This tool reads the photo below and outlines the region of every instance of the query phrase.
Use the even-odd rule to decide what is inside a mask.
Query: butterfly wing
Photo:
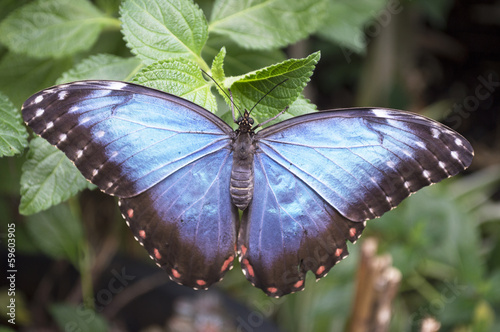
[[[23,119],[37,133],[64,152],[75,164],[85,177],[106,193],[119,197],[122,212],[139,242],[144,245],[154,260],[163,267],[174,281],[203,289],[221,278],[223,274],[231,265],[234,254],[237,214],[231,208],[229,192],[229,176],[232,163],[230,147],[232,129],[216,116],[199,106],[181,98],[152,89],[128,83],[112,81],[83,81],[56,86],[40,92],[29,98],[23,105]]]
[[[204,289],[221,279],[226,271],[231,268],[235,255],[236,223],[238,216],[237,208],[232,205],[228,191],[230,178],[232,157],[229,149],[223,149],[204,157],[189,164],[146,191],[134,197],[120,199],[119,204],[123,215],[139,242],[146,248],[155,262],[166,270],[172,280],[187,286]]]
[[[473,151],[469,142],[452,130],[432,120],[415,114],[385,109],[353,109],[338,111],[326,111],[293,118],[257,132],[258,149],[255,158],[255,188],[253,201],[243,216],[239,239],[242,265],[249,280],[270,295],[278,296],[302,289],[306,270],[312,270],[318,278],[324,276],[332,266],[347,254],[345,240],[355,241],[363,229],[365,220],[378,217],[393,208],[412,193],[423,187],[454,175],[466,168],[472,161]]]
[[[144,191],[193,161],[228,146],[231,128],[216,116],[199,106],[176,96],[135,84],[113,81],[80,81],[53,87],[42,91],[29,98],[23,105],[23,117],[25,122],[37,133],[64,152],[75,164],[85,177],[107,194],[123,197],[131,197]]]

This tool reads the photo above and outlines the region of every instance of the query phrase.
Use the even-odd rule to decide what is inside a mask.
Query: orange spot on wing
[[[127,212],[127,214],[129,218],[133,218],[134,214],[134,210],[132,209],[128,209]]]
[[[253,268],[250,264],[248,260],[249,259],[243,259],[241,264],[245,267],[246,267],[247,272],[249,276],[253,277],[255,276]]]
[[[229,258],[225,260],[221,268],[221,272],[223,272],[227,270],[230,265],[233,261],[234,260],[234,256],[230,256]]]
[[[154,255],[156,259],[160,260],[162,258],[161,254],[160,254],[158,249],[155,248],[154,251]]]
[[[299,288],[303,286],[304,282],[304,280],[300,280],[296,282],[293,286],[295,288]]]
[[[267,290],[269,293],[273,294],[277,292],[279,290],[275,287],[268,287]]]
[[[340,257],[341,253],[342,255],[343,249],[341,248],[337,248],[335,252],[335,256],[338,257]]]
[[[321,275],[325,270],[326,269],[325,266],[321,266],[316,270],[315,274],[317,275]]]
[[[172,272],[173,277],[177,279],[181,277],[181,275],[176,269],[172,268],[171,272]]]

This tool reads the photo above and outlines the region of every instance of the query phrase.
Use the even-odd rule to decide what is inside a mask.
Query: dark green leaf
[[[201,58],[201,51],[208,37],[207,24],[203,13],[197,5],[191,0],[128,0],[123,3],[120,11],[125,39],[132,52],[138,56],[147,64],[170,58],[182,57],[196,61],[203,69],[209,69]]]
[[[148,66],[138,73],[134,79],[136,83],[167,92],[187,99],[213,112],[217,109],[214,95],[210,91],[211,85],[203,78],[202,73],[196,63],[191,60],[180,58],[161,61]]]
[[[67,204],[62,204],[52,207],[48,210],[29,216],[25,225],[32,241],[44,254],[55,259],[65,259],[71,262],[77,269],[79,266],[79,262],[82,250],[82,244],[84,240],[84,233],[82,227],[81,221],[72,214]]]
[[[20,112],[19,112],[4,94],[0,93],[0,156],[12,156],[21,152],[27,147],[27,139],[28,135],[26,129],[22,123]]]
[[[74,195],[79,191],[89,187],[89,183],[85,179],[63,152],[58,150],[42,138],[37,137],[30,141],[30,147],[27,160],[23,166],[21,180],[21,201],[19,209],[20,213],[27,215],[36,213],[58,204],[63,201]]]
[[[54,304],[50,306],[50,311],[61,331],[71,331],[94,332],[103,332],[108,331],[108,325],[105,319],[99,314],[95,312],[90,308],[86,308],[82,305],[76,307],[65,304]]]
[[[70,59],[33,59],[22,55],[9,53],[0,60],[0,90],[6,94],[15,105],[20,107],[24,100],[34,93],[55,83],[56,79],[66,70],[72,65]]]
[[[327,0],[253,0],[249,1],[227,0],[217,0],[214,5],[208,31],[227,36],[242,47],[252,49],[269,49],[282,47],[304,38],[316,31],[323,22],[327,7]]]
[[[228,77],[224,83],[224,87],[230,87],[236,104],[240,109],[246,109],[250,110],[265,94],[271,91],[265,98],[263,98],[252,113],[252,116],[259,122],[266,120],[275,115],[297,99],[308,82],[316,64],[320,57],[319,51],[305,58],[301,59],[290,59],[278,64],[271,66],[237,77]]]
[[[129,81],[141,66],[140,60],[134,57],[128,58],[124,58],[113,55],[105,54],[100,54],[89,57],[78,64],[72,69],[64,73],[57,81],[58,84],[79,80],[96,79]]]
[[[86,0],[75,1],[71,0],[40,0],[28,4],[12,12],[0,25],[0,41],[6,45],[11,51],[28,55],[34,57],[60,57],[89,49],[94,43],[105,26],[113,26],[118,27],[119,22],[115,19],[106,16]]]
[[[328,10],[327,9],[328,16],[321,29],[317,30],[319,35],[357,53],[364,53],[367,42],[365,35],[365,29],[370,23],[377,24],[375,21],[381,10],[387,11],[385,18],[392,19],[392,15],[397,15],[401,9],[393,9],[394,13],[389,12],[384,6],[389,6],[386,0],[337,0],[335,1],[329,1]],[[400,2],[398,8],[402,8]],[[380,29],[384,28],[381,25]]]

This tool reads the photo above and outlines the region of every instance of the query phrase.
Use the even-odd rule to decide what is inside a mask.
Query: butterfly
[[[52,87],[37,93],[25,101],[22,113],[25,122],[33,131],[64,152],[86,178],[106,194],[117,196],[121,212],[136,238],[146,249],[154,261],[176,282],[197,289],[205,289],[223,278],[238,255],[245,278],[268,295],[277,297],[304,289],[305,272],[312,271],[318,279],[326,275],[333,266],[348,255],[346,241],[356,242],[368,220],[378,217],[397,206],[402,200],[421,188],[457,174],[469,166],[473,157],[473,150],[469,142],[458,133],[435,121],[416,114],[383,108],[359,108],[323,111],[295,117],[264,128],[254,126],[248,110],[237,121],[238,129],[234,130],[220,118],[200,106],[177,96],[135,84],[116,81],[79,81]],[[243,210],[240,222],[238,210]]]

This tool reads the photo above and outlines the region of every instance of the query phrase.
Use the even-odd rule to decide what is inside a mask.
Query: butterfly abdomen
[[[237,206],[241,210],[245,210],[252,199],[253,195],[254,181],[253,164],[255,148],[252,141],[252,137],[250,133],[242,133],[238,135],[233,144],[233,164],[231,172],[230,187],[230,192],[233,204]]]

